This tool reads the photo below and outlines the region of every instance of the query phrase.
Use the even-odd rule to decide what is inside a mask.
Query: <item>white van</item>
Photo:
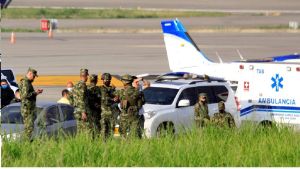
[[[296,129],[300,129],[300,85],[299,87],[300,79],[300,68],[298,63],[291,64],[274,63],[270,64],[248,63],[240,63],[240,68],[241,80],[240,80],[237,88],[236,95],[240,101],[241,105],[241,114],[240,114],[242,122],[247,121],[251,121],[260,124],[285,124],[294,126]]]
[[[235,99],[234,93],[227,82],[220,80],[215,81],[211,79],[211,81],[195,79],[187,79],[173,78],[172,76],[171,80],[159,80],[151,84],[151,87],[145,89],[144,92],[146,102],[143,108],[145,120],[144,127],[146,137],[153,137],[160,134],[163,130],[167,130],[167,128],[177,134],[182,129],[191,129],[194,125],[194,106],[197,101],[199,93],[208,93],[208,101],[209,115],[212,117],[214,113],[218,112],[218,102],[223,101],[225,102],[226,110],[231,113],[235,120],[236,126],[240,126],[240,119],[237,103]],[[171,79],[169,75],[167,79]]]

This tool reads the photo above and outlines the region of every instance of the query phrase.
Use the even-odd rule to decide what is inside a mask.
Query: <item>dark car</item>
[[[48,136],[57,136],[61,130],[64,134],[71,135],[75,135],[77,131],[77,124],[76,120],[74,116],[74,108],[71,106],[66,104],[62,104],[54,102],[37,102],[36,107],[34,118],[34,128],[33,137],[41,136],[39,135],[44,134]],[[21,103],[13,103],[3,108],[1,114],[1,135],[4,136],[16,138],[20,137],[20,136],[24,129],[23,118],[20,112]]]

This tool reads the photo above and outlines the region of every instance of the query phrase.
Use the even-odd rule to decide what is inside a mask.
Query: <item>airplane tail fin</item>
[[[177,20],[172,20],[162,21],[161,24],[163,32],[164,38],[169,64],[171,71],[178,71],[191,68],[194,67],[198,67],[204,64],[209,64],[214,63],[206,57],[200,50],[188,33],[181,22],[180,21],[176,19]]]

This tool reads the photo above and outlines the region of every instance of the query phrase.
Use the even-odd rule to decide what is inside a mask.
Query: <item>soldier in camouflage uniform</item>
[[[141,138],[142,136],[142,130],[139,124],[139,110],[145,102],[144,99],[143,95],[136,89],[132,86],[133,78],[129,75],[127,74],[122,76],[121,81],[122,81],[124,85],[124,89],[121,90],[117,92],[117,95],[120,101],[121,114],[120,118],[120,133],[122,137],[126,137],[127,133],[127,131],[129,131],[131,135],[135,135]]]
[[[114,101],[115,95],[114,96],[115,91],[115,87],[111,86],[111,75],[108,73],[103,73],[101,77],[102,82],[103,80],[103,85],[100,87],[101,91],[101,106],[102,104],[101,111],[101,124],[102,128],[101,129],[101,135],[106,139],[111,135],[114,129],[115,123],[115,121],[113,117],[113,114],[112,105],[116,102]]]
[[[90,130],[92,130],[93,137],[97,134],[99,133],[100,129],[101,110],[101,91],[99,86],[97,86],[98,80],[98,76],[94,74],[93,74],[89,77],[90,79],[90,83],[87,87],[88,93],[88,103],[89,107],[88,120]]]
[[[29,68],[27,73],[25,77],[20,80],[19,86],[21,101],[21,113],[23,118],[24,126],[24,132],[26,139],[31,140],[32,140],[32,133],[34,129],[34,121],[36,104],[36,97],[43,92],[43,89],[38,89],[35,91],[32,85],[32,83],[37,76],[37,72],[34,68]]]
[[[207,94],[205,93],[200,93],[198,97],[199,98],[198,103],[195,104],[194,109],[194,117],[197,129],[198,128],[203,127],[209,122],[210,118],[208,114],[208,109],[207,100]]]
[[[71,93],[73,99],[72,99],[71,103],[74,107],[74,114],[77,121],[77,128],[79,132],[81,132],[85,130],[87,130],[88,126],[87,120],[88,112],[88,108],[89,108],[88,104],[87,91],[87,87],[86,83],[88,79],[88,70],[86,69],[80,69],[80,79],[81,79],[74,87]]]
[[[213,124],[215,124],[220,127],[227,127],[231,128],[236,126],[235,125],[234,119],[231,114],[225,111],[225,105],[223,101],[220,101],[218,104],[219,112],[215,113],[211,120]]]
[[[72,93],[73,87],[74,87],[72,82],[70,80],[68,83],[67,81],[67,86],[66,87],[68,88],[66,88],[69,92],[67,99],[68,99],[71,105],[73,105],[73,101],[74,101]]]

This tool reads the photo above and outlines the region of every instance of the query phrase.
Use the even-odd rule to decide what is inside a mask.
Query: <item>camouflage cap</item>
[[[111,80],[112,76],[111,78],[111,74],[107,73],[103,73],[101,77],[102,80]]]
[[[89,76],[90,81],[96,81],[98,79],[98,75],[94,74],[93,74]]]
[[[121,77],[121,81],[132,82],[133,80],[132,76],[128,74],[126,74]]]
[[[225,109],[225,105],[224,101],[220,101],[218,104],[219,111],[220,110],[224,110]]]
[[[88,70],[89,69],[81,68],[80,71],[80,75],[89,75]]]
[[[199,97],[202,96],[207,97],[207,93],[201,93],[197,96]]]
[[[29,66],[28,72],[32,72],[34,76],[37,76],[38,78],[37,71],[36,70],[30,67]]]

